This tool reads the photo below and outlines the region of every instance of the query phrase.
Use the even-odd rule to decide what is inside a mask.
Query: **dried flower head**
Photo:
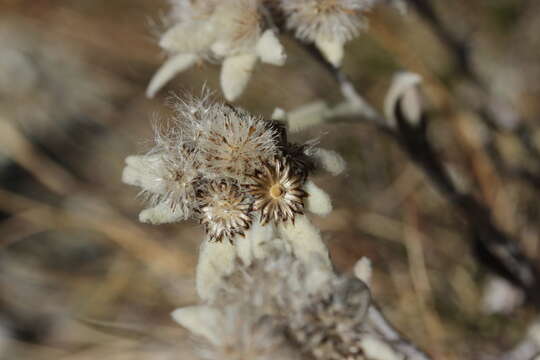
[[[248,185],[249,192],[254,198],[253,210],[260,212],[261,222],[264,225],[270,221],[277,222],[286,222],[290,220],[294,222],[295,214],[303,214],[304,198],[308,195],[302,188],[303,182],[301,176],[294,174],[291,170],[290,165],[282,159],[274,158],[272,161],[266,162],[261,170],[256,170],[254,174],[249,178],[255,183]]]
[[[253,116],[244,110],[221,104],[214,104],[204,109],[204,116],[190,116],[186,110],[184,118],[191,120],[191,122],[185,122],[186,132],[192,141],[196,142],[197,149],[200,153],[201,166],[207,177],[213,178],[230,177],[241,181],[245,181],[246,176],[278,153],[277,132],[270,122],[260,117]]]
[[[249,213],[250,205],[244,196],[239,190],[238,186],[229,182],[222,181],[220,182],[211,182],[203,192],[200,211],[201,215],[200,221],[204,226],[210,240],[220,242],[224,239],[228,239],[232,244],[232,239],[237,235],[244,236],[245,232],[251,225],[251,218]]]

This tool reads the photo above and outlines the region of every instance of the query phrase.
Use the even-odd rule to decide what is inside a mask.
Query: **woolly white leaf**
[[[256,46],[256,51],[258,55],[263,62],[275,65],[280,66],[284,64],[286,60],[286,55],[284,49],[276,35],[274,31],[269,29],[263,33]]]
[[[122,177],[122,181],[126,184],[140,187],[148,191],[158,193],[162,193],[164,190],[163,183],[158,180],[157,174],[165,173],[165,169],[159,155],[139,156],[135,155],[133,156],[128,156],[125,161],[127,166],[123,170]],[[152,172],[148,170],[152,168]]]
[[[244,238],[239,237],[235,241],[235,245],[238,257],[242,260],[245,265],[250,265],[254,258],[264,258],[272,248],[271,242],[273,243],[275,239],[275,230],[274,225],[270,223],[265,225],[261,225],[258,219],[255,219],[250,230],[248,230]]]
[[[336,39],[329,39],[325,37],[317,37],[315,40],[315,44],[328,61],[335,67],[340,67],[344,56],[344,43]]]
[[[328,113],[329,109],[326,103],[322,101],[318,101],[300,107],[291,111],[287,113],[287,118],[289,126],[289,131],[294,132],[298,132],[306,128],[310,127],[315,126],[324,122]]]
[[[401,100],[401,110],[407,121],[414,125],[419,122],[422,112],[422,104],[420,94],[418,90],[418,85],[421,83],[422,79],[418,74],[409,72],[402,72],[395,75],[390,88],[385,99],[384,108],[385,116],[391,127],[396,127],[395,110]]]
[[[271,119],[277,121],[287,121],[287,113],[281,108],[275,108],[271,116]]]
[[[221,315],[218,310],[208,306],[202,305],[197,306],[193,306],[175,309],[171,314],[172,318],[179,324],[187,329],[196,335],[203,337],[213,344],[219,344],[219,333],[220,329],[217,325],[219,324]]]
[[[372,267],[370,259],[366,257],[362,257],[362,258],[358,260],[354,266],[354,275],[359,279],[369,286],[370,286],[372,274]]]
[[[161,38],[159,43],[160,47],[172,53],[198,53],[209,47],[215,39],[215,32],[211,23],[207,21],[204,21],[195,23],[194,22],[186,23],[180,23],[175,25],[165,32]]]
[[[225,96],[228,101],[234,101],[242,94],[250,78],[256,62],[257,58],[256,54],[243,54],[234,56],[228,57],[223,61],[221,72],[221,86]]]
[[[335,176],[339,175],[344,171],[346,167],[346,163],[344,159],[335,151],[317,148],[313,155],[319,162],[322,167],[331,174]]]
[[[214,293],[219,287],[222,277],[228,274],[233,270],[234,264],[234,260],[236,256],[235,247],[227,242],[211,242],[205,239],[200,248],[199,257],[196,272],[196,284],[198,295],[203,299],[210,299]]]
[[[180,54],[173,56],[166,61],[153,76],[150,82],[146,92],[147,97],[151,98],[169,81],[176,75],[194,65],[199,58],[197,55],[188,53],[186,54]]]
[[[156,206],[143,210],[139,215],[139,221],[143,223],[158,224],[172,223],[184,220],[184,214],[180,207],[173,208],[170,202],[159,202]]]
[[[361,345],[364,352],[367,357],[372,360],[404,360],[405,358],[403,355],[399,354],[391,348],[388,344],[377,338],[371,335],[366,334],[361,341]]]
[[[320,255],[328,269],[331,269],[331,265],[327,248],[322,240],[320,232],[309,220],[304,214],[296,217],[294,224],[290,223],[284,223],[279,225],[279,230],[284,240],[288,241],[291,245],[295,256],[304,262],[309,263],[314,255]]]
[[[306,204],[306,208],[311,212],[315,214],[323,216],[329,214],[332,210],[332,204],[329,195],[310,180],[307,180],[304,186],[304,190],[310,195],[305,199]]]

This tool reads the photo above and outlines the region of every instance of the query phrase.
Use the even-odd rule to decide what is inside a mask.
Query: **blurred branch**
[[[0,189],[0,210],[7,212],[36,225],[48,228],[60,228],[68,226],[74,226],[87,227],[101,232],[118,245],[126,250],[140,260],[156,273],[165,279],[171,278],[190,271],[194,265],[192,257],[180,252],[173,252],[163,247],[146,232],[122,217],[105,208],[86,211],[80,207],[74,207],[66,210],[48,205],[5,190]]]
[[[6,119],[0,117],[0,152],[4,152],[8,156],[12,158],[16,163],[26,170],[49,189],[58,194],[65,195],[76,188],[76,181],[72,175],[59,165],[48,157],[37,150],[31,142],[14,126]]]
[[[481,92],[483,100],[479,108],[469,97],[463,97],[469,106],[474,109],[484,122],[492,129],[496,131],[505,131],[510,130],[520,141],[525,150],[537,161],[540,162],[540,150],[535,146],[531,135],[533,134],[522,117],[512,106],[489,91],[489,86],[483,82],[473,65],[470,50],[466,41],[453,34],[443,23],[429,0],[410,0],[409,2],[430,26],[433,32],[446,47],[450,50],[457,62],[457,71],[461,77],[470,81]],[[504,116],[499,116],[497,111],[493,109],[501,106],[512,114],[513,122],[510,123]],[[522,179],[535,185],[535,181],[531,182],[529,176],[522,177]]]
[[[376,305],[372,304],[369,309],[368,314],[368,322],[374,327],[375,331],[387,341],[392,344],[398,349],[400,353],[406,355],[407,359],[422,360],[430,360],[430,358],[424,353],[418,349],[411,343],[404,339],[399,333],[388,321]]]
[[[517,242],[504,232],[494,223],[488,208],[476,198],[474,194],[460,192],[457,185],[447,171],[444,164],[431,144],[427,136],[428,119],[425,112],[418,124],[412,124],[403,115],[400,101],[395,108],[396,126],[390,128],[390,122],[377,112],[356,90],[346,75],[339,69],[333,68],[320,54],[313,57],[329,71],[339,84],[341,89],[347,89],[347,93],[342,93],[345,98],[360,99],[360,103],[365,105],[364,117],[393,138],[414,163],[422,170],[435,186],[459,212],[468,225],[473,241],[473,250],[478,260],[487,267],[510,281],[521,288],[527,295],[528,299],[536,306],[540,306],[540,276],[534,264],[527,258]],[[318,52],[313,46],[304,44],[310,54],[314,54]]]

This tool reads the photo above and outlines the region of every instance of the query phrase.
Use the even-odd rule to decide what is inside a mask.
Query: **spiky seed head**
[[[302,188],[303,183],[302,177],[293,173],[289,165],[282,159],[276,157],[269,161],[263,164],[262,170],[256,170],[250,178],[253,183],[246,185],[249,193],[254,197],[253,210],[260,212],[260,222],[264,225],[270,221],[277,223],[280,222],[294,221],[295,214],[302,214],[304,209],[304,198],[308,195]]]
[[[365,22],[361,14],[370,9],[374,0],[281,0],[281,6],[287,19],[287,28],[295,30],[297,37],[304,40],[313,41],[322,38],[343,43],[355,37]]]
[[[249,213],[250,209],[250,204],[240,191],[237,185],[227,181],[213,182],[208,183],[206,188],[201,193],[201,198],[200,221],[204,226],[210,240],[220,242],[227,238],[232,244],[233,238],[237,235],[244,236],[245,232],[250,226],[252,221]]]
[[[229,177],[244,183],[247,174],[251,173],[278,153],[277,136],[276,130],[272,127],[272,123],[261,118],[252,116],[246,111],[223,104],[213,104],[204,110],[203,116],[196,116],[191,113],[186,114],[185,130],[189,138],[200,153],[201,170],[207,178],[218,178]]]

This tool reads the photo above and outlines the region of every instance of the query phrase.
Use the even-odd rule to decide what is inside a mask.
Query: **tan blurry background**
[[[165,57],[156,44],[156,25],[167,9],[165,1],[123,0],[0,0],[0,359],[148,359],[180,359],[186,336],[168,317],[173,308],[196,302],[193,279],[198,246],[203,233],[196,223],[155,226],[140,224],[136,218],[143,205],[136,189],[120,183],[125,156],[147,150],[151,143],[151,119],[168,114],[164,104],[169,91],[200,93],[203,84],[218,91],[218,65],[203,64],[180,75],[154,100],[144,98],[146,84]],[[346,122],[316,127],[296,136],[299,141],[318,137],[322,146],[339,151],[349,163],[346,173],[338,177],[319,176],[314,180],[333,196],[335,211],[326,218],[313,218],[323,232],[338,271],[349,271],[359,256],[370,256],[374,266],[374,295],[388,316],[404,334],[439,359],[477,359],[480,354],[502,352],[521,338],[535,314],[527,305],[503,314],[487,314],[482,300],[489,274],[472,255],[469,234],[456,212],[389,138],[367,123]],[[452,53],[411,7],[404,17],[394,8],[379,6],[370,16],[370,30],[348,45],[344,68],[362,93],[380,109],[393,73],[404,68],[420,73],[425,79],[425,93],[433,113],[430,138],[463,183],[468,183],[491,210],[498,225],[513,236],[532,259],[538,261],[539,207],[537,188],[518,178],[501,175],[481,145],[484,128],[474,108],[477,99],[492,96],[502,99],[524,118],[534,141],[538,141],[540,53],[540,5],[533,0],[432,1],[444,25],[470,49],[475,73],[487,84],[488,94],[478,92],[459,68]],[[283,68],[260,64],[239,104],[252,112],[269,116],[276,106],[289,110],[320,98],[334,104],[342,98],[333,78],[297,44],[285,39],[288,61]],[[540,163],[528,155],[515,135],[504,131],[497,134],[494,142],[509,165],[537,172]]]

